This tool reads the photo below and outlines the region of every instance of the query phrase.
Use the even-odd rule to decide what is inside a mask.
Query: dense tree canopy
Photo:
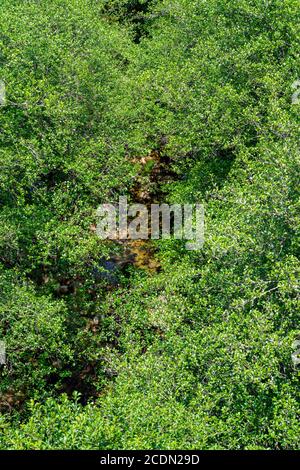
[[[297,0],[47,0],[2,0],[0,8],[0,78],[6,85],[6,102],[0,109],[0,340],[6,341],[7,363],[0,366],[1,449],[177,449],[299,449],[299,369],[292,363],[293,342],[300,336],[299,272],[299,173],[300,169],[299,142],[300,104],[292,104],[292,85],[300,76],[299,5]],[[116,202],[120,194],[134,200],[137,181],[172,203],[204,203],[206,218],[205,243],[202,251],[186,252],[183,242],[174,239],[154,242],[161,269],[153,274],[123,261],[110,276],[103,274],[104,259],[123,259],[121,244],[99,240],[94,233],[96,209],[101,202]],[[159,178],[153,183],[141,162],[154,151],[167,162],[171,178]]]

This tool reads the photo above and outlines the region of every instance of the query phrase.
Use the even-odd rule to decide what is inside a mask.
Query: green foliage
[[[127,26],[127,30],[131,32],[136,43],[139,42],[147,33],[153,17],[152,9],[157,2],[157,0],[104,0],[102,8],[103,14],[110,22],[117,21]]]
[[[7,344],[8,364],[1,367],[1,405],[4,411],[0,426],[3,433],[1,447],[7,449],[200,449],[299,449],[299,370],[292,363],[293,341],[299,337],[299,223],[299,106],[291,104],[291,85],[299,76],[299,10],[297,0],[241,0],[115,1],[111,2],[79,1],[22,2],[6,0],[1,7],[1,75],[7,86],[7,105],[1,109],[0,244],[1,277],[0,334]],[[170,203],[205,202],[206,221],[205,246],[200,252],[186,252],[181,242],[170,240],[156,243],[163,271],[152,276],[133,269],[123,272],[116,289],[99,277],[100,262],[119,248],[97,240],[90,229],[98,203],[115,201],[133,185],[137,166],[129,158],[147,156],[153,150],[168,158],[176,179],[160,187]],[[145,164],[141,180],[147,180],[152,171],[152,161]]]
[[[1,75],[6,85],[7,105],[1,109],[1,158],[2,164],[0,186],[3,209],[0,221],[6,226],[1,259],[7,266],[16,265],[27,271],[46,265],[54,275],[72,276],[78,269],[77,263],[80,258],[85,269],[91,258],[101,256],[101,248],[89,231],[97,205],[130,184],[132,171],[124,158],[124,144],[118,139],[122,129],[115,120],[112,108],[117,105],[118,91],[122,73],[125,69],[129,47],[126,35],[113,26],[108,27],[100,19],[96,26],[92,20],[97,13],[97,5],[92,1],[93,9],[88,8],[89,2],[53,2],[44,5],[34,2],[5,2],[0,9],[3,22],[1,41]],[[68,12],[68,19],[64,18],[65,8]]]
[[[0,406],[4,409],[11,409],[12,405],[20,404],[27,396],[35,391],[42,397],[50,375],[56,373],[62,377],[69,373],[65,370],[71,358],[71,352],[66,340],[66,309],[62,302],[56,302],[44,296],[39,297],[35,295],[34,289],[24,283],[22,284],[16,276],[9,276],[2,273],[0,280],[1,297],[0,306],[0,337],[5,340],[5,345],[8,352],[7,363],[1,366],[1,383],[0,387],[1,393]]]

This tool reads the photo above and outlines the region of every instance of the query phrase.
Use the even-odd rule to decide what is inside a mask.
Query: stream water
[[[131,160],[133,164],[138,164],[140,168],[137,175],[135,184],[130,192],[130,197],[131,203],[137,203],[145,205],[150,209],[151,204],[156,203],[161,203],[164,196],[164,184],[174,180],[174,174],[170,169],[170,162],[169,158],[163,156],[157,151],[153,151],[148,156]],[[125,240],[116,242],[123,246],[121,255],[112,257],[110,261],[122,267],[130,264],[140,269],[146,270],[148,273],[153,274],[159,271],[161,266],[156,254],[156,249],[151,239],[146,240]]]

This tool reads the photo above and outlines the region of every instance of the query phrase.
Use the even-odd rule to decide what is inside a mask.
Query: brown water
[[[130,193],[131,197],[132,203],[138,203],[146,205],[150,209],[151,204],[156,203],[160,203],[164,195],[163,184],[169,182],[174,178],[174,174],[170,169],[170,160],[166,157],[161,155],[159,151],[153,151],[146,157],[135,158],[131,160],[133,164],[138,164],[140,168],[137,175],[135,184]],[[148,273],[153,274],[159,271],[161,266],[157,256],[155,247],[151,239],[146,240],[130,240],[122,242],[124,249],[122,257],[124,261],[128,260],[129,263],[136,267],[147,271]]]

